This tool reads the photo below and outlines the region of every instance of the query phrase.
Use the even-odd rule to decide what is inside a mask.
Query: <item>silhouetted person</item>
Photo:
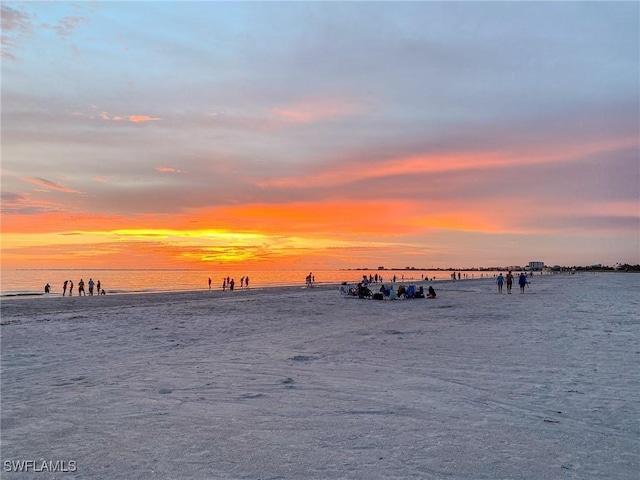
[[[511,292],[513,281],[513,276],[511,272],[510,270],[506,276],[506,280],[507,292],[509,295]]]
[[[526,276],[524,272],[520,274],[519,279],[520,293],[524,293],[525,289],[525,286],[527,282]]]

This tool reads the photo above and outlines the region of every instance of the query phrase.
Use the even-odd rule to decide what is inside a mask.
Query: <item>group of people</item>
[[[375,275],[371,274],[367,277],[366,275],[363,275],[363,282],[370,283],[378,283],[378,282],[382,283],[383,281],[383,277],[377,273]],[[394,275],[393,280],[395,283],[395,277]]]
[[[423,285],[416,289],[416,285],[411,285],[407,286],[401,285],[396,289],[394,284],[387,288],[384,284],[379,288],[379,293],[373,293],[369,287],[368,279],[365,276],[362,281],[358,283],[355,287],[347,288],[344,283],[341,289],[344,296],[356,296],[360,298],[372,298],[378,300],[390,299],[391,300],[401,299],[436,298],[436,293],[434,287],[429,285],[426,296]]]
[[[500,272],[496,280],[498,291],[501,294],[503,291],[503,286],[506,282],[507,293],[510,294],[514,280],[514,276],[510,270],[506,275],[506,279]],[[523,271],[518,277],[518,282],[520,289],[520,293],[525,293],[525,286],[528,284],[526,275]]]
[[[102,287],[99,279],[96,283],[90,278],[86,285],[88,288],[88,292],[90,296],[94,296],[94,289],[97,295],[105,295],[105,291]],[[68,296],[73,296],[74,282],[71,280],[65,280],[63,284],[63,297],[67,295],[67,288],[68,290]],[[78,296],[86,296],[87,294],[85,290],[85,283],[82,278],[78,283]],[[51,287],[49,283],[47,283],[44,288],[45,294],[51,294]]]
[[[228,289],[232,292],[235,288],[236,283],[234,279],[228,276],[224,278],[223,277],[222,290],[225,291]],[[249,276],[243,276],[240,280],[240,288],[249,288]],[[209,290],[211,290],[211,285],[212,281],[209,277],[208,282]]]
[[[387,298],[391,299],[404,298],[436,298],[436,293],[432,286],[429,286],[426,296],[422,286],[416,290],[415,286],[411,285],[407,287],[400,285],[396,291],[393,284],[388,288],[383,285],[380,288],[379,293],[373,293],[369,288],[372,279],[363,274],[363,279],[355,287],[347,287],[345,282],[341,288],[342,294],[346,296],[356,296],[360,298],[364,298],[383,299]],[[506,283],[507,294],[511,293],[513,284],[516,279],[512,271],[508,271],[505,277],[501,272],[496,279],[497,287],[500,294],[503,292],[503,285]],[[520,293],[525,293],[525,288],[528,283],[526,272],[523,272],[517,275],[517,281],[520,289]],[[456,273],[452,273],[452,280],[456,280]],[[457,279],[461,279],[458,272]]]
[[[363,275],[363,279],[362,281],[368,284],[371,283],[383,283],[384,281],[383,276],[377,273],[375,275],[371,274],[367,275]],[[399,279],[395,273],[391,278],[390,282],[395,283],[399,281],[404,282],[405,277],[403,273]],[[422,273],[421,279],[424,281],[435,280],[435,276],[431,279],[423,274]]]
[[[428,298],[432,299],[436,298],[436,293],[434,287],[429,285],[426,296],[422,285],[416,290],[415,285],[410,285],[407,287],[400,285],[396,291],[393,285],[389,288],[387,288],[383,285],[380,290],[383,296],[391,299],[406,298],[404,299],[424,298]]]

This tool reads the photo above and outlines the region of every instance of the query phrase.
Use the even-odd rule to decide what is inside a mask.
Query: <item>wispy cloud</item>
[[[2,58],[15,61],[16,57],[12,51],[17,48],[19,39],[34,32],[33,22],[30,14],[22,10],[12,8],[2,3],[1,10],[1,20],[2,32],[0,37],[2,50]]]
[[[162,119],[158,117],[152,117],[145,115],[130,115],[132,116],[127,117],[129,121],[136,123],[142,123],[150,121],[158,121]]]
[[[79,191],[65,186],[58,183],[47,180],[42,178],[32,177],[20,177],[21,181],[32,184],[49,189],[55,190],[67,193],[82,193]]]
[[[151,121],[159,121],[162,119],[159,117],[153,117],[146,115],[137,115],[121,116],[119,115],[111,116],[106,112],[100,112],[100,116],[103,120],[112,121],[126,121],[136,123],[143,123]]]
[[[294,123],[305,124],[330,121],[336,119],[348,116],[354,115],[361,111],[361,107],[354,101],[345,100],[330,98],[325,99],[312,99],[297,101],[291,103],[287,105],[273,108],[270,113],[272,117],[276,118],[288,123]]]
[[[70,37],[79,26],[83,25],[87,25],[91,22],[88,17],[80,16],[66,16],[59,20],[57,24],[52,27],[56,34],[62,38],[66,39]]]
[[[31,195],[26,193],[2,192],[1,197],[1,202],[0,202],[2,214],[6,216],[2,220],[6,224],[11,223],[10,217],[18,216],[16,217],[24,216],[31,218],[37,215],[57,213],[62,210],[59,204],[49,201],[35,198]]]

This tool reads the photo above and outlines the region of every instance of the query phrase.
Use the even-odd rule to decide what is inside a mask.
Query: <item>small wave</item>
[[[0,298],[7,297],[27,297],[40,296],[44,296],[47,294],[36,292],[7,292],[2,294],[1,293]]]

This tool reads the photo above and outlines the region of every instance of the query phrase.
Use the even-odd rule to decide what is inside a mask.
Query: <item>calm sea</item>
[[[119,270],[115,269],[97,270],[2,270],[0,281],[0,296],[31,295],[39,295],[44,293],[44,286],[48,283],[51,287],[51,296],[61,295],[64,280],[74,281],[74,294],[77,294],[78,280],[83,279],[86,285],[91,277],[95,283],[99,280],[106,293],[132,293],[178,291],[191,291],[201,289],[208,289],[208,278],[212,281],[211,289],[221,289],[223,280],[228,276],[234,279],[236,288],[240,288],[241,277],[250,277],[249,288],[256,288],[282,286],[304,286],[309,271],[287,270],[232,272],[212,272],[192,270]],[[414,270],[320,270],[312,272],[317,285],[336,284],[346,281],[351,283],[361,280],[363,275],[372,276],[381,275],[384,280],[389,282],[395,274],[397,282],[406,281],[419,281],[425,278],[440,280],[451,279],[451,271]],[[483,271],[462,272],[462,277],[473,278],[493,276],[495,272]]]

